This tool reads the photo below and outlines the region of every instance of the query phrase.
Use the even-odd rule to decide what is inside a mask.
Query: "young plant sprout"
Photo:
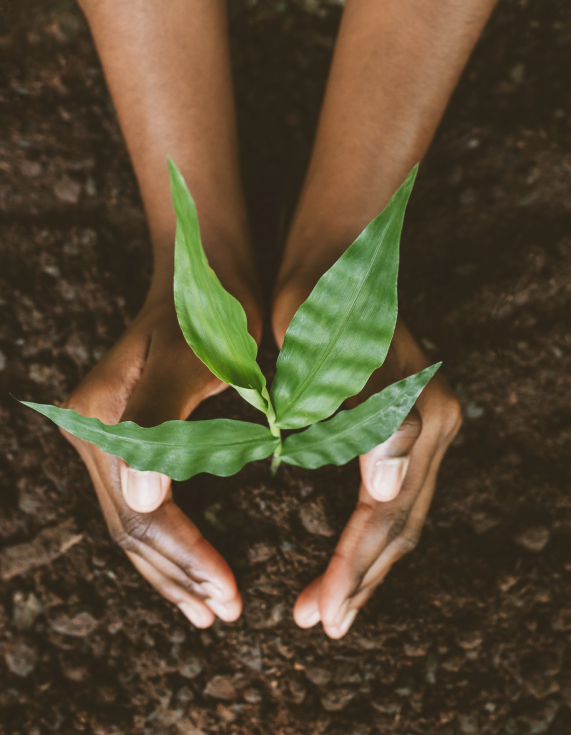
[[[394,331],[397,317],[397,284],[400,237],[406,205],[416,176],[416,166],[386,206],[320,280],[293,317],[278,358],[275,378],[269,392],[256,358],[257,344],[247,330],[246,314],[240,303],[225,290],[209,265],[202,245],[196,208],[180,171],[169,157],[172,198],[177,219],[175,246],[174,298],[178,320],[186,341],[199,359],[222,381],[233,386],[246,401],[265,414],[268,426],[227,419],[195,421],[169,421],[148,429],[129,421],[107,426],[98,419],[81,416],[73,410],[23,401],[72,434],[124,459],[133,469],[160,472],[176,480],[185,480],[202,471],[226,477],[239,471],[247,463],[273,455],[272,470],[276,471],[281,462],[313,469],[328,464],[342,465],[389,439],[398,428],[441,363],[433,365],[382,390],[351,410],[344,410],[330,418],[346,399],[359,393],[372,373],[384,363]],[[302,429],[282,440],[281,430]]]

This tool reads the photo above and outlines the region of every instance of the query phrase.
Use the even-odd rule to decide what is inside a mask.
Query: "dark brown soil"
[[[3,582],[0,591],[0,732],[9,735],[72,733],[299,735],[459,734],[568,735],[571,729],[571,169],[569,112],[571,24],[564,1],[502,0],[471,61],[419,176],[405,225],[401,287],[401,312],[434,359],[440,359],[465,408],[465,425],[444,463],[437,493],[419,548],[396,567],[343,640],[331,642],[319,628],[302,632],[290,615],[297,592],[323,569],[356,498],[358,464],[309,472],[286,467],[272,480],[267,462],[254,464],[230,479],[200,476],[177,487],[177,499],[231,563],[245,599],[242,619],[200,633],[147,586],[110,541],[85,469],[51,424],[21,407],[10,397],[59,403],[123,331],[140,306],[150,274],[149,246],[137,189],[90,37],[80,14],[71,3],[2,3],[0,106],[0,443],[0,537],[3,547],[26,542],[68,520],[67,538],[83,537],[56,560]],[[231,4],[233,47],[245,176],[264,282],[269,285],[306,161],[340,12],[338,3],[237,1]],[[238,396],[229,391],[199,409],[202,416],[251,417]],[[267,337],[262,349],[263,367],[270,376],[277,351]],[[311,534],[301,521],[311,513],[318,520]]]

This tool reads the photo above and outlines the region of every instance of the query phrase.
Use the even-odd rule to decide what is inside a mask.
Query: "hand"
[[[307,628],[321,622],[328,636],[337,640],[346,634],[359,611],[384,579],[395,562],[417,546],[434,491],[439,466],[448,447],[461,426],[461,411],[458,401],[444,377],[438,372],[427,385],[410,414],[393,437],[360,458],[361,482],[357,506],[342,534],[326,571],[302,591],[294,607],[294,618],[300,627]],[[356,405],[386,386],[427,367],[431,364],[399,318],[386,363],[373,374],[362,392],[350,405]]]
[[[89,471],[111,535],[143,576],[167,599],[174,603],[191,622],[201,628],[209,627],[217,616],[226,621],[236,620],[241,613],[242,603],[232,572],[222,557],[202,536],[194,524],[173,502],[170,478],[155,472],[138,472],[129,468],[124,461],[62,431],[79,453]],[[163,297],[150,299],[121,339],[89,374],[66,402],[66,406],[86,416],[94,416],[109,424],[128,419],[144,426],[153,426],[166,420],[183,419],[206,397],[217,393],[228,387],[212,375],[187,346],[178,324],[171,293]]]

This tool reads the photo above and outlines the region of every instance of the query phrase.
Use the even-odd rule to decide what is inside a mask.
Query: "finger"
[[[321,586],[318,604],[324,631],[332,638],[339,638],[346,634],[355,619],[356,609],[348,604],[359,589],[361,581],[368,568],[387,544],[390,528],[390,520],[379,517],[378,510],[379,503],[371,499],[369,503],[359,502],[346,527],[325,572]],[[394,505],[396,501],[391,501],[382,504],[385,508]]]
[[[306,587],[300,594],[294,606],[293,614],[296,624],[302,628],[309,628],[314,626],[320,621],[321,617],[319,609],[319,596],[323,574]]]
[[[198,628],[208,628],[214,621],[215,617],[212,611],[202,602],[194,598],[145,559],[134,552],[126,552],[130,560],[145,579],[163,596],[178,607],[185,616]]]
[[[240,616],[242,609],[242,600],[237,588],[232,572],[223,558],[201,535],[194,525],[170,499],[160,511],[166,518],[166,526],[171,532],[163,541],[163,519],[154,520],[154,545],[140,543],[137,552],[163,574],[171,579],[194,597],[200,598],[218,617],[228,622],[234,621]]]
[[[361,487],[358,504],[343,532],[332,559],[325,573],[320,594],[319,607],[324,628],[330,637],[339,638],[349,630],[359,609],[350,602],[358,591],[367,572],[389,544],[403,529],[416,499],[424,485],[436,448],[436,440],[433,432],[422,430],[409,453],[409,467],[398,495],[390,501],[379,502],[370,494],[364,482]]]
[[[200,585],[201,589],[207,591],[208,596],[224,604],[231,603],[239,595],[234,577],[230,568],[223,558],[202,535],[196,526],[176,505],[170,496],[162,506],[151,514],[142,517],[146,524],[142,532],[134,532],[144,547],[149,547],[165,559],[165,564],[169,562],[183,572],[194,585]]]
[[[194,524],[175,504],[170,491],[161,507],[154,512],[140,515],[131,511],[120,494],[110,491],[118,482],[119,471],[117,458],[111,457],[92,445],[86,444],[78,448],[88,468],[109,528],[116,541],[127,551],[135,552],[192,595],[204,599],[211,608],[222,620],[233,621],[241,615],[242,601],[232,572],[222,556],[207,542]]]
[[[360,457],[360,466],[362,479],[371,497],[380,502],[387,502],[392,500],[398,495],[407,472],[411,451],[421,432],[422,424],[420,414],[417,409],[413,408],[393,436],[366,454]]]
[[[162,473],[147,471],[138,471],[128,466],[122,459],[120,465],[121,487],[125,501],[130,508],[139,513],[148,513],[157,509],[165,499],[171,485],[171,479]]]
[[[411,458],[411,467],[417,477],[405,480],[402,492],[394,501],[380,504],[361,502],[349,522],[324,577],[320,598],[320,610],[324,627],[330,637],[340,638],[349,630],[359,610],[367,601],[395,563],[414,547],[420,535],[434,492],[438,470],[447,447],[433,449],[429,447],[415,446],[415,450],[425,450],[431,455],[428,468],[425,473],[419,472],[414,464],[414,449]],[[367,498],[367,491],[364,485],[361,489],[361,498]],[[418,489],[419,474],[422,478]]]
[[[371,593],[378,584],[382,582],[396,561],[414,548],[419,539],[434,494],[439,468],[446,449],[437,450],[434,456],[422,488],[409,512],[405,525],[397,536],[392,540],[366,572],[361,582],[361,589],[372,588]]]

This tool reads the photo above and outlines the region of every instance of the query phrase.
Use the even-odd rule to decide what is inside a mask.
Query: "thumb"
[[[205,396],[213,392],[213,376],[188,347],[181,336],[167,334],[153,334],[146,361],[141,376],[132,393],[120,421],[132,421],[143,427],[155,426],[170,420],[184,420]],[[129,466],[122,460],[120,474],[122,492],[127,505],[133,510],[140,513],[148,513],[157,509],[167,497],[171,484],[171,479],[162,473],[150,471],[139,471]]]
[[[163,502],[169,490],[171,483],[171,478],[161,473],[150,471],[141,471],[131,468],[121,459],[121,486],[124,498],[128,506],[133,510],[140,513],[148,513],[157,509]]]
[[[410,453],[422,429],[422,423],[420,415],[417,409],[413,408],[393,436],[366,454],[360,457],[360,463],[362,479],[367,490],[373,499],[383,503],[393,500],[399,493],[408,468]]]

